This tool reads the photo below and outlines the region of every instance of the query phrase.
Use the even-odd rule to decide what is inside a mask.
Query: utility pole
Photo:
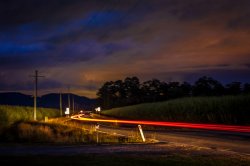
[[[35,75],[30,77],[34,77],[35,78],[34,83],[35,81],[34,92],[34,120],[36,120],[37,105],[37,91],[38,87],[37,89],[38,83],[38,77],[45,77],[43,76],[39,76],[38,74],[38,70],[35,70]]]
[[[74,115],[74,96],[72,96],[72,112]]]
[[[68,107],[70,111],[70,86],[68,86]]]
[[[60,91],[60,115],[62,118],[62,95]]]

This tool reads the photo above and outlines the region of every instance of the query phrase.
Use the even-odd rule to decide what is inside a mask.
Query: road
[[[109,154],[113,153],[144,154],[178,154],[211,155],[225,155],[245,157],[250,158],[250,133],[246,133],[205,130],[191,129],[182,129],[172,128],[168,129],[164,128],[156,128],[152,129],[145,125],[142,125],[143,131],[146,138],[146,143],[109,145],[111,144],[83,145],[63,145],[59,146],[51,145],[25,145],[21,144],[13,145],[0,144],[0,155],[67,155],[90,154]],[[99,129],[96,131],[129,136],[139,136],[139,133],[137,125],[112,125],[104,123],[99,123]],[[78,121],[86,127],[92,128],[98,123],[93,122]],[[155,142],[148,143],[148,140],[154,140]]]
[[[241,129],[237,125],[237,130],[233,131],[228,131],[201,129],[185,128],[187,129],[180,128],[160,130],[157,130],[157,127],[154,127],[154,130],[145,130],[148,128],[147,125],[143,125],[147,128],[144,130],[144,134],[147,140],[156,140],[159,142],[171,144],[177,146],[191,147],[198,149],[202,148],[215,150],[218,151],[224,151],[243,154],[249,156],[250,156],[250,137],[249,126],[242,126],[242,128],[247,128],[246,132],[235,132]],[[120,126],[111,125],[116,123],[111,123],[93,122],[93,124],[99,124],[99,131],[108,133],[113,134],[118,134],[127,136],[131,136],[140,135],[136,124],[132,125],[129,125],[129,127],[120,127],[124,124],[117,124]],[[82,118],[78,117],[74,119],[84,124],[86,124],[92,118]],[[111,121],[115,122],[117,120],[111,119],[113,120],[107,120],[106,117],[100,117],[106,121]],[[223,128],[226,125],[222,125]],[[131,122],[134,123],[134,121]]]
[[[250,159],[250,135],[243,133],[233,133],[209,131],[195,130],[170,130],[166,131],[158,130],[144,130],[146,140],[153,139],[158,140],[158,142],[154,143],[118,144],[104,144],[82,145],[34,145],[35,144],[29,145],[20,144],[12,145],[0,144],[0,155],[69,155],[92,154],[139,154],[143,155],[145,154],[156,155],[160,154],[165,155],[172,155],[177,154],[192,155],[217,156],[217,155],[241,157]],[[106,132],[112,134],[120,134],[128,136],[134,136],[139,133],[136,126],[127,128],[128,127],[116,127],[101,125],[98,130],[100,132]],[[82,124],[86,127],[93,127],[95,124]]]
[[[245,154],[250,156],[250,133],[236,133],[218,131],[198,130],[189,129],[181,130],[176,130],[143,130],[146,138],[151,140],[154,139],[159,142],[171,144],[178,146],[182,146],[191,147],[199,149],[200,148],[211,149],[219,151],[228,151],[232,152]],[[129,136],[134,136],[135,134],[139,135],[138,128],[135,126],[131,128],[119,127],[115,127],[100,125],[98,131],[105,132],[113,134],[119,134]]]

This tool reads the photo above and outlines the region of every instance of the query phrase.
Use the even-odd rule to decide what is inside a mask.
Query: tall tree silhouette
[[[111,81],[104,83],[104,84],[99,90],[97,93],[98,99],[99,104],[105,109],[112,108],[115,91],[114,90],[114,82],[112,81]]]
[[[233,82],[226,85],[226,94],[229,95],[237,95],[241,93],[241,82]]]
[[[241,87],[241,82],[234,82],[227,84],[225,88],[220,82],[216,80],[211,77],[205,76],[201,77],[197,80],[193,86],[187,82],[179,83],[181,82],[163,82],[157,79],[154,79],[146,81],[141,84],[139,78],[135,77],[126,77],[123,81],[121,80],[105,82],[102,87],[98,90],[97,94],[99,103],[105,109],[130,105],[146,102],[152,102],[168,100],[176,98],[192,96],[208,96],[231,95],[237,95],[243,93],[250,93],[250,84],[248,83],[244,84],[243,90]]]
[[[191,96],[192,94],[192,85],[191,84],[187,82],[183,82],[180,86],[182,92],[182,96],[185,97]]]
[[[204,76],[200,78],[195,82],[195,84],[193,88],[193,95],[196,96],[214,96],[223,95],[224,93],[224,88],[222,84],[216,80],[211,77]]]
[[[246,83],[244,84],[243,93],[246,94],[250,94],[250,83]]]
[[[163,86],[162,82],[157,79],[153,79],[148,81],[143,82],[142,86],[141,87],[143,93],[142,93],[144,97],[144,101],[147,102],[152,102],[152,101],[154,102],[160,100],[161,96],[163,96],[164,95]]]
[[[140,103],[141,93],[140,86],[140,82],[138,78],[136,77],[128,77],[126,78],[125,79],[123,85],[124,90],[126,97],[126,103],[130,105],[131,104],[135,104]]]

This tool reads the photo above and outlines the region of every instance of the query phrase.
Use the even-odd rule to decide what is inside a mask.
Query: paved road
[[[239,155],[245,157],[250,158],[250,133],[234,133],[214,131],[185,129],[183,130],[178,129],[160,130],[145,130],[145,126],[141,126],[143,127],[146,140],[156,140],[159,142],[155,144],[131,144],[109,145],[79,145],[65,146],[43,145],[27,145],[19,144],[13,145],[0,144],[0,155],[40,155],[44,154],[49,155],[64,155],[87,154],[92,154],[90,153],[98,154],[121,153],[127,153],[131,154],[136,153],[145,154],[182,154],[180,153],[187,154],[222,155]],[[98,132],[106,132],[112,134],[119,134],[129,136],[139,136],[139,134],[137,126],[122,127],[120,126],[100,125]],[[93,128],[96,124],[88,124],[81,122],[85,127]]]
[[[179,146],[190,146],[198,148],[205,148],[224,151],[228,151],[245,154],[250,156],[250,133],[236,133],[216,131],[200,130],[190,130],[187,129],[183,130],[164,130],[166,131],[158,130],[144,130],[144,134],[147,139],[155,139],[161,142],[170,143],[175,144]],[[99,130],[103,132],[120,134],[128,136],[134,136],[135,134],[139,134],[137,127],[131,128],[112,127],[108,126],[100,125]]]
[[[106,144],[92,145],[74,145],[68,146],[60,145],[62,146],[48,145],[28,145],[18,144],[12,145],[0,144],[0,155],[69,155],[92,154],[142,154],[140,155],[147,154],[154,155],[160,154],[169,155],[177,154],[200,155],[215,155],[238,156],[250,159],[250,136],[246,134],[234,133],[228,133],[209,131],[196,131],[192,130],[176,131],[172,130],[166,131],[151,131],[147,130],[149,131],[144,131],[147,140],[150,139],[155,139],[159,141],[158,143],[150,144],[146,143],[130,144],[126,144],[110,145]],[[129,128],[113,127],[100,125],[99,131],[104,132],[120,134],[130,136],[134,136],[139,133],[137,128]],[[93,127],[95,125],[86,125],[89,127]]]
[[[146,139],[154,139],[160,142],[164,142],[174,144],[178,146],[190,146],[198,148],[204,148],[216,150],[227,151],[245,154],[250,156],[250,133],[244,133],[224,131],[207,130],[189,129],[182,129],[178,128],[165,130],[160,130],[157,128],[153,128],[159,130],[144,130],[144,132]],[[138,129],[136,125],[125,125],[128,127],[121,127],[122,125],[116,126],[116,127],[106,123],[106,125],[100,125],[99,130],[103,132],[120,134],[128,136],[132,136],[139,135]],[[92,118],[101,118],[106,119],[107,117],[98,116]],[[83,121],[78,122],[85,124],[87,123]]]

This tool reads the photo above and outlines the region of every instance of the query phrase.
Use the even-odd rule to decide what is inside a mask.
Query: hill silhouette
[[[68,105],[68,94],[70,97],[70,102],[71,110],[73,110],[73,105],[75,111],[84,110],[94,110],[94,109],[96,105],[96,99],[90,99],[84,96],[80,96],[70,93],[71,94],[66,93],[62,93],[62,107],[64,111]],[[33,106],[33,103],[34,99],[32,95],[28,95],[17,92],[3,92],[5,93],[0,93],[0,104],[3,105],[9,105],[28,106]],[[37,97],[37,105],[38,107],[51,108],[60,108],[60,94],[56,93],[52,93]]]

